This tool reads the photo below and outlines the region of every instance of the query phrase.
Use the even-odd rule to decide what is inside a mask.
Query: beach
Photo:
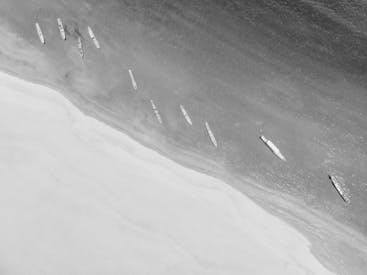
[[[297,231],[279,219],[267,213],[245,196],[221,181],[178,165],[112,128],[82,113],[56,91],[0,73],[0,84],[2,92],[0,100],[0,114],[2,118],[0,126],[0,144],[1,152],[0,167],[2,177],[0,207],[1,228],[0,269],[3,274],[63,274],[67,273],[88,274],[224,274],[331,274],[314,257],[309,250],[309,242]]]
[[[51,122],[40,129],[29,129],[35,122],[15,121],[15,117],[29,118],[26,114],[9,115],[17,110],[13,104],[27,108],[40,104],[20,98],[2,97],[10,107],[4,106],[2,123],[7,132],[28,136],[28,132],[42,132],[44,137],[24,146],[33,164],[37,148],[54,145],[36,161],[44,161],[28,170],[19,170],[19,176],[48,177],[47,181],[67,181],[63,176],[74,170],[69,180],[80,182],[97,180],[101,185],[109,179],[114,183],[110,191],[115,194],[116,177],[123,178],[122,171],[127,164],[117,156],[113,159],[123,164],[117,168],[105,154],[88,154],[88,164],[84,161],[85,153],[78,150],[104,145],[106,150],[115,151],[109,144],[110,140],[128,150],[136,147],[123,145],[126,136],[178,165],[207,175],[212,180],[225,183],[231,192],[241,192],[246,202],[248,198],[268,214],[284,222],[303,237],[302,247],[308,247],[305,259],[311,257],[308,252],[324,267],[336,274],[364,274],[367,269],[367,203],[367,169],[367,107],[365,67],[367,58],[365,26],[367,6],[359,1],[284,1],[270,0],[248,1],[139,1],[70,1],[35,0],[26,1],[3,0],[0,10],[0,71],[50,89],[47,94],[59,93],[60,97],[79,110],[72,124],[73,133],[81,137],[83,142],[75,144],[69,134],[60,134],[65,144],[49,133],[61,131]],[[90,120],[96,120],[104,127],[112,127],[117,136],[113,139],[90,131]],[[348,197],[348,203],[339,195],[328,176],[336,176],[342,184],[342,189]],[[54,165],[42,167],[46,161],[64,169],[61,178],[53,176]],[[5,89],[19,90],[20,86],[4,77]],[[3,168],[7,185],[16,181],[10,170]],[[12,153],[14,157],[3,161],[21,165],[23,158]],[[3,147],[8,154],[19,149],[8,142]],[[69,145],[81,154],[80,158],[67,153]],[[112,201],[104,196],[100,201],[102,206]],[[60,33],[59,17],[65,34]],[[65,154],[51,150],[60,147]],[[53,243],[54,239],[45,241],[45,246]],[[282,275],[284,270],[277,266],[276,270]],[[175,182],[179,179],[163,174]],[[43,39],[39,37],[38,23]],[[222,214],[217,220],[226,220]],[[77,163],[65,161],[79,159]],[[3,140],[11,135],[4,133]],[[280,241],[287,235],[279,235]],[[68,128],[61,133],[70,133]],[[216,206],[210,205],[215,213]]]

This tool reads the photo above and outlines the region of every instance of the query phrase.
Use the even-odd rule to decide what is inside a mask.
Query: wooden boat
[[[42,31],[40,26],[38,22],[35,23],[37,33],[40,40],[42,44],[45,44],[45,39]]]
[[[158,110],[152,98],[150,101],[150,102],[155,115],[159,123],[162,124],[163,122]]]
[[[61,38],[64,40],[66,40],[66,36],[62,20],[60,19],[62,18],[57,18],[58,27],[60,32]]]
[[[100,47],[100,45],[96,37],[95,36],[93,31],[89,25],[88,27],[88,31],[89,35],[93,42],[96,48],[99,49]]]
[[[205,120],[205,125],[209,136],[211,141],[215,147],[218,147],[218,144],[214,135],[210,127],[208,122],[206,121]]]
[[[191,119],[189,115],[183,106],[184,105],[180,105],[180,108],[183,115],[188,124],[192,125],[193,124]]]
[[[81,37],[79,35],[78,40],[78,47],[79,53],[82,59],[84,57],[84,53],[82,41]]]
[[[342,198],[344,202],[349,203],[350,201],[348,197],[343,190],[341,185],[338,180],[336,176],[330,175],[328,175],[329,178],[334,187],[340,196]]]
[[[280,151],[271,140],[268,139],[264,136],[260,136],[260,138],[264,143],[271,151],[275,155],[280,159],[283,161],[286,161],[286,159]]]
[[[131,69],[128,70],[128,71],[131,81],[132,85],[134,90],[137,91],[138,88],[137,85],[134,75]]]

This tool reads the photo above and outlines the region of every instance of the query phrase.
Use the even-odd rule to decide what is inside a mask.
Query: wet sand
[[[332,241],[334,235],[324,233],[321,243],[317,236],[312,244],[323,247],[314,250],[332,266],[340,265],[345,270],[354,267],[353,274],[362,274],[367,264],[363,241],[343,251],[351,239],[367,231],[366,209],[366,130],[365,49],[363,5],[358,2],[347,6],[340,1],[333,6],[304,2],[287,5],[279,1],[252,1],[245,3],[212,1],[210,5],[198,5],[193,1],[157,2],[124,2],[106,1],[102,4],[91,2],[70,2],[35,1],[24,3],[5,0],[0,11],[1,19],[1,69],[57,89],[85,112],[127,133],[139,141],[181,163],[223,178],[272,211],[287,217],[284,211],[293,212],[293,218],[289,218],[295,225],[302,224],[303,217],[296,217],[305,209],[312,211],[319,220],[337,220],[347,227]],[[327,179],[328,173],[336,173],[345,179],[352,203],[346,207]],[[289,162],[281,163],[258,139],[260,134],[267,136],[281,149]],[[46,39],[46,45],[41,45],[34,31],[34,20],[41,22]],[[165,125],[158,125],[149,102],[152,97],[159,107]],[[211,144],[204,127],[207,119],[218,141],[218,150]],[[56,23],[58,15],[65,21],[67,40],[62,42]],[[179,110],[179,104],[184,104],[194,123],[192,128],[186,124]],[[95,48],[86,31],[88,25],[92,26],[101,46],[100,50]],[[77,47],[77,38],[80,34],[83,38],[86,56],[81,60]],[[129,67],[133,69],[139,91],[134,92],[128,72]],[[299,207],[278,208],[284,200],[293,200]],[[341,252],[330,259],[325,259],[333,249],[333,243]],[[349,255],[354,255],[343,264],[338,262]],[[318,224],[313,217],[307,220]],[[264,188],[272,191],[257,191]]]

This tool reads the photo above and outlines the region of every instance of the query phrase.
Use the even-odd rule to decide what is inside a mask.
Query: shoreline
[[[328,214],[309,206],[295,196],[284,194],[280,191],[272,189],[264,185],[265,178],[247,177],[235,174],[227,170],[221,156],[215,157],[216,154],[211,151],[204,154],[199,149],[186,151],[182,144],[175,143],[154,127],[148,129],[154,138],[147,138],[147,132],[142,131],[142,127],[136,127],[132,124],[119,123],[119,117],[112,111],[96,102],[90,101],[62,85],[62,80],[58,79],[54,80],[55,74],[48,78],[43,75],[39,77],[21,77],[17,70],[19,65],[13,65],[14,71],[7,70],[6,73],[21,79],[44,86],[56,91],[72,103],[75,107],[86,115],[94,118],[126,135],[146,147],[152,149],[167,158],[183,166],[219,179],[242,193],[268,212],[280,218],[289,224],[309,240],[311,244],[311,251],[322,264],[326,263],[331,268],[340,265],[339,260],[346,256],[352,256],[343,251],[341,255],[335,255],[339,258],[328,259],[318,253],[321,239],[321,246],[329,246],[324,244],[325,240],[334,238],[334,234],[327,233],[343,232],[337,238],[340,242],[339,249],[344,250],[343,243],[351,242],[358,252],[363,251],[361,258],[366,261],[367,249],[366,238],[357,226],[342,223]],[[314,228],[321,227],[324,236],[319,238],[312,235],[306,224],[314,222],[318,225]],[[50,65],[48,59],[40,60],[40,70],[46,69],[42,66]],[[30,75],[38,75],[32,70],[26,72]],[[322,247],[324,253],[333,250]],[[346,268],[353,265],[353,260],[351,264],[345,264]],[[39,51],[38,46],[31,50]],[[330,261],[335,261],[331,265]],[[11,63],[8,67],[12,67]]]
[[[138,132],[132,133],[132,129],[137,130],[133,125],[125,125],[126,129],[116,122],[113,116],[109,116],[106,110],[97,105],[92,105],[88,101],[82,102],[75,98],[69,98],[62,90],[51,85],[46,85],[39,81],[34,80],[21,77],[15,73],[9,71],[4,73],[13,77],[38,85],[52,89],[62,96],[86,116],[93,118],[111,127],[132,139],[136,142],[152,150],[174,162],[196,172],[202,173],[219,180],[243,194],[268,213],[279,218],[305,237],[310,243],[310,251],[321,264],[332,271],[335,263],[326,262],[324,255],[320,255],[315,240],[312,236],[311,232],[305,230],[302,226],[313,220],[325,231],[324,237],[328,237],[330,227],[336,227],[339,229],[332,228],[333,232],[341,233],[338,239],[346,241],[355,241],[354,245],[364,243],[364,252],[367,253],[367,239],[356,230],[352,235],[348,234],[349,228],[335,220],[332,217],[313,209],[306,209],[307,205],[290,195],[280,193],[280,191],[272,190],[250,178],[239,178],[238,175],[230,175],[227,171],[223,170],[221,165],[214,164],[216,162],[194,152],[186,151],[182,148],[175,148],[171,145],[164,147],[166,150],[160,150],[165,141],[158,145],[153,143],[151,138],[146,139],[143,132]],[[173,157],[178,155],[184,156],[179,158]],[[191,160],[195,160],[193,165]],[[349,237],[348,240],[344,237]]]
[[[142,234],[148,243],[148,255],[159,249],[172,257],[158,263],[148,256],[150,264],[157,270],[163,267],[203,270],[209,272],[227,269],[237,272],[248,270],[270,273],[270,265],[278,270],[292,272],[311,271],[328,273],[310,251],[309,242],[302,234],[281,219],[269,213],[255,203],[250,198],[221,180],[185,167],[133,139],[128,135],[84,113],[55,89],[49,95],[50,88],[3,73],[3,77],[19,82],[20,86],[8,87],[4,90],[5,107],[9,99],[9,109],[2,108],[3,114],[10,117],[3,125],[4,132],[11,135],[3,137],[2,141],[13,146],[10,151],[17,148],[17,144],[28,145],[26,152],[35,169],[29,169],[27,165],[19,165],[15,158],[4,178],[15,180],[6,184],[8,193],[3,193],[5,206],[17,206],[13,213],[5,209],[3,214],[13,222],[4,224],[2,237],[11,239],[4,247],[9,246],[16,250],[9,249],[3,269],[14,270],[14,255],[18,255],[17,247],[37,245],[36,254],[20,256],[28,258],[18,270],[32,263],[29,272],[34,273],[39,267],[50,271],[59,265],[57,254],[48,252],[50,229],[55,238],[52,248],[66,259],[70,256],[57,249],[67,250],[74,246],[67,237],[66,244],[56,236],[65,236],[65,227],[72,225],[71,236],[84,235],[76,239],[78,248],[85,252],[83,242],[91,240],[90,249],[94,246],[111,249],[110,242],[117,243],[113,246],[117,252],[122,244],[128,259],[136,259],[126,247],[126,238],[133,238],[131,249]],[[69,268],[88,270],[82,263],[100,254],[80,255],[68,264]],[[90,173],[98,178],[85,179],[85,169],[89,170],[89,165],[99,167],[100,162],[108,161],[101,174],[96,170]],[[50,180],[43,168],[61,166],[61,175],[53,171],[54,180]],[[126,174],[127,178],[121,182],[120,178],[126,171],[116,170],[118,164],[129,167],[136,172]],[[85,233],[85,227],[96,224],[101,217],[107,223]],[[220,247],[234,254],[229,255],[213,252],[212,245]],[[103,160],[88,162],[86,158],[92,151],[95,156],[101,156]],[[141,166],[153,174],[140,179],[132,175],[141,175]],[[70,166],[81,168],[81,173],[68,174],[66,168]],[[117,211],[117,220],[124,220],[122,231],[114,229]],[[31,237],[40,230],[49,237],[38,240]],[[26,126],[13,133],[14,124],[24,120]],[[29,226],[16,226],[17,222],[23,224],[25,212],[29,217]],[[113,262],[113,268],[135,268],[118,262]],[[98,263],[91,263],[101,269],[106,268],[105,258]],[[145,198],[149,206],[159,198],[163,200],[156,206],[144,207]],[[196,227],[196,234],[192,234],[192,223],[196,221],[204,227]],[[53,114],[50,119],[43,120],[44,113],[37,112],[39,107],[47,114]],[[99,181],[105,177],[104,173],[111,173],[109,180],[100,185]],[[56,135],[51,139],[46,135],[51,127]],[[66,166],[61,165],[66,160],[58,160],[58,155],[69,158]],[[114,238],[105,237],[106,230],[115,234]],[[23,233],[25,242],[13,237]],[[136,205],[140,205],[141,216],[134,211]],[[37,155],[31,156],[32,149],[41,153],[41,158]],[[39,196],[58,198],[39,201]],[[185,262],[191,262],[200,261],[192,266],[185,266]],[[254,262],[243,262],[247,254]],[[193,207],[182,207],[191,200]],[[269,262],[269,266],[260,265],[264,260]],[[79,220],[87,210],[89,215]],[[198,240],[202,248],[196,251]],[[182,225],[177,226],[176,222],[182,219]],[[13,175],[19,168],[20,176]],[[112,260],[117,255],[108,253]],[[169,254],[169,248],[174,251],[175,255]],[[173,209],[167,211],[169,205],[174,205]],[[22,148],[18,151],[18,157],[21,157]],[[10,105],[14,102],[25,105]],[[168,177],[162,179],[161,172]],[[207,231],[208,225],[214,232]],[[219,234],[225,238],[215,238]],[[253,249],[249,253],[248,244]],[[37,203],[32,211],[33,202]],[[178,217],[177,212],[185,215]],[[145,188],[151,191],[147,195]],[[32,126],[35,121],[38,127]],[[94,243],[95,238],[100,242]],[[173,203],[178,198],[178,203]]]

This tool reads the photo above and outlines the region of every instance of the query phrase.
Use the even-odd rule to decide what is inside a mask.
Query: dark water
[[[250,177],[260,184],[297,198],[306,209],[315,209],[363,233],[367,233],[367,83],[366,79],[367,59],[367,3],[360,1],[258,1],[152,1],[53,1],[49,0],[21,1],[0,0],[0,15],[18,35],[32,47],[31,51],[41,51],[44,55],[33,64],[32,57],[11,56],[3,46],[1,58],[4,68],[61,88],[67,96],[79,102],[97,105],[114,121],[114,125],[131,133],[138,132],[145,143],[154,143],[161,152],[170,152],[176,147],[209,158],[218,164],[211,169],[223,169],[232,175]],[[348,206],[342,201],[328,179],[328,174],[337,175],[343,179],[344,187],[352,201]],[[280,147],[288,162],[283,163],[274,157],[258,138],[262,133]],[[55,20],[57,16],[62,17],[66,25],[68,40],[64,43],[60,40]],[[220,147],[216,150],[211,146],[204,127],[204,120],[209,121]],[[41,46],[35,34],[33,23],[37,19],[43,27],[47,45]],[[149,105],[149,98],[153,98],[163,117],[164,125],[159,127]],[[77,54],[76,40],[79,33],[84,37],[86,57],[83,62]],[[86,25],[92,26],[101,45],[101,51],[96,50],[87,35]],[[187,127],[178,107],[183,103],[194,121],[193,127]],[[133,93],[127,71],[128,67],[133,69],[139,86],[138,93]],[[179,155],[171,155],[177,160],[189,162]]]

